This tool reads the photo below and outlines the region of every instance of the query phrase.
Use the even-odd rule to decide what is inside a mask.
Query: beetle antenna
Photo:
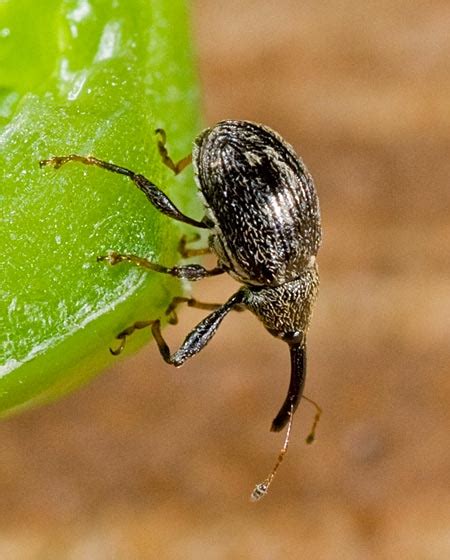
[[[289,417],[285,439],[283,446],[280,451],[275,464],[272,470],[269,474],[265,480],[257,484],[254,488],[252,493],[250,497],[250,501],[254,502],[258,501],[266,495],[271,484],[280,465],[283,460],[288,448],[293,420],[294,412],[294,406],[292,403],[288,413]]]
[[[315,440],[316,430],[317,426],[322,414],[322,409],[317,402],[306,396],[302,394],[302,398],[314,406],[316,410],[316,412],[310,432],[305,441],[308,444],[312,444]]]

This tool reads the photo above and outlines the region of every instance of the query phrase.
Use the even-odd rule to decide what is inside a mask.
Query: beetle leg
[[[165,311],[165,316],[169,317],[168,322],[172,325],[177,324],[178,318],[175,310],[178,305],[185,302],[190,307],[205,310],[215,310],[220,308],[223,304],[215,303],[204,303],[192,298],[178,296],[173,298],[173,299]],[[145,321],[138,321],[136,322],[119,333],[116,338],[121,341],[117,349],[110,349],[110,352],[114,355],[119,355],[123,350],[125,346],[127,337],[134,333],[137,330],[152,326],[157,320],[149,320]],[[238,311],[244,311],[246,308],[237,302],[232,309]]]
[[[191,307],[204,310],[215,310],[221,307],[222,304],[214,303],[204,303],[199,301],[193,298],[178,296],[174,297],[165,312],[165,315],[169,317],[168,322],[172,325],[178,324],[178,319],[175,309],[182,303],[187,303],[188,307]]]
[[[201,236],[196,233],[192,238],[188,239],[187,235],[183,235],[180,240],[178,247],[178,251],[183,258],[186,258],[203,255],[210,253],[211,251],[210,247],[189,249],[186,247],[188,243],[192,243],[198,241]]]
[[[195,281],[206,277],[219,275],[225,271],[222,268],[218,267],[209,270],[198,264],[192,264],[170,267],[166,267],[150,261],[144,258],[135,255],[127,254],[121,254],[114,252],[112,252],[107,255],[97,257],[97,261],[100,262],[104,261],[113,266],[122,262],[128,262],[140,267],[148,269],[153,271],[167,274],[179,278],[183,278],[191,281]]]
[[[306,343],[301,344],[290,344],[291,368],[291,374],[290,383],[287,396],[281,408],[272,423],[271,431],[281,431],[288,422],[290,415],[290,411],[295,412],[296,409],[302,396],[306,374]]]
[[[137,321],[132,325],[126,328],[117,335],[116,338],[121,341],[119,346],[115,349],[110,348],[111,355],[118,356],[122,352],[125,346],[127,337],[134,333],[136,331],[150,326],[156,321],[152,320],[148,320],[146,321]]]
[[[193,219],[183,214],[172,202],[155,184],[145,177],[126,168],[96,158],[92,156],[82,156],[74,154],[64,156],[56,156],[46,160],[41,160],[39,164],[41,168],[45,166],[50,165],[57,169],[71,161],[76,161],[85,165],[93,165],[107,170],[111,172],[120,174],[129,177],[140,190],[145,194],[147,198],[154,207],[162,213],[173,219],[204,229],[208,227],[204,223]]]
[[[224,304],[214,311],[199,323],[187,336],[179,349],[172,354],[161,333],[159,320],[153,322],[152,327],[152,333],[158,345],[159,350],[164,360],[168,363],[177,367],[182,365],[186,360],[200,352],[213,337],[223,319],[235,306],[240,305],[243,301],[243,293],[239,290]]]
[[[178,296],[173,298],[172,302],[171,302],[166,310],[165,315],[169,317],[168,322],[173,325],[178,324],[178,319],[177,315],[175,311],[179,304],[183,303],[187,303],[188,307],[191,307],[204,310],[215,310],[221,307],[222,304],[216,303],[208,303],[200,302],[193,298],[184,297],[180,296],[179,298]],[[245,311],[246,307],[242,304],[237,304],[233,307],[233,311],[240,312]]]
[[[192,153],[186,156],[175,163],[169,155],[166,146],[166,133],[164,129],[159,128],[154,131],[160,137],[157,142],[158,151],[159,151],[163,164],[173,171],[175,175],[179,174],[185,167],[192,163]]]

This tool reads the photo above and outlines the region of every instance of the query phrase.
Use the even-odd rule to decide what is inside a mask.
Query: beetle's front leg
[[[129,254],[121,254],[114,252],[112,252],[107,255],[97,257],[97,262],[106,262],[111,265],[116,265],[122,262],[127,262],[146,269],[170,275],[179,278],[187,279],[191,281],[195,281],[206,277],[218,275],[224,273],[223,269],[219,267],[209,270],[198,264],[189,264],[180,266],[168,267],[163,266],[138,256]]]
[[[95,166],[117,174],[123,175],[131,179],[136,186],[144,193],[149,201],[158,211],[171,218],[190,225],[204,229],[208,227],[203,222],[193,219],[183,214],[163,192],[151,181],[142,175],[135,172],[129,169],[97,158],[93,156],[83,156],[75,154],[71,154],[64,156],[55,156],[39,162],[39,167],[51,166],[57,169],[68,163],[73,161],[78,162],[84,165]]]
[[[197,354],[204,348],[214,335],[225,316],[236,307],[242,306],[244,296],[240,289],[224,304],[214,311],[199,323],[188,335],[177,352],[171,353],[167,344],[163,338],[161,332],[159,320],[154,321],[151,326],[153,335],[158,345],[159,350],[164,360],[168,363],[178,367],[182,365],[187,359]]]

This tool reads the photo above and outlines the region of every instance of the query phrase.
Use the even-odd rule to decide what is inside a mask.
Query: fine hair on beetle
[[[321,225],[319,203],[313,180],[302,160],[281,136],[266,126],[249,121],[225,120],[203,131],[194,141],[192,153],[175,163],[169,155],[166,145],[166,135],[163,129],[156,129],[158,149],[163,163],[177,175],[192,162],[198,189],[204,203],[204,217],[198,221],[183,214],[158,186],[144,176],[124,167],[89,156],[76,155],[56,156],[40,162],[41,167],[49,165],[57,169],[71,161],[98,167],[126,176],[144,193],[151,204],[164,215],[199,229],[208,230],[208,247],[192,249],[185,236],[181,239],[179,249],[183,259],[212,252],[217,258],[217,265],[209,270],[197,263],[168,267],[139,256],[114,252],[96,258],[112,266],[124,262],[150,270],[192,281],[227,273],[242,285],[224,304],[204,303],[189,297],[175,297],[167,308],[166,315],[171,324],[177,323],[176,308],[182,303],[211,312],[187,336],[177,351],[171,352],[161,333],[161,318],[138,321],[117,334],[119,345],[110,351],[116,356],[123,351],[127,339],[135,330],[150,327],[163,359],[176,367],[202,350],[214,335],[225,316],[232,310],[249,310],[259,319],[270,334],[286,343],[290,352],[291,374],[287,395],[271,426],[272,431],[280,431],[287,425],[286,438],[275,465],[268,477],[254,488],[251,499],[256,501],[265,495],[287,450],[294,413],[302,397],[315,405],[316,415],[307,442],[312,443],[321,410],[315,402],[303,395],[306,371],[306,341],[313,305],[318,294],[319,279],[316,258],[321,242]]]

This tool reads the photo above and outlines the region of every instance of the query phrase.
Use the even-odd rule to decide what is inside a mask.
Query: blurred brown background
[[[177,371],[163,364],[154,344],[62,402],[1,423],[0,559],[266,559],[406,559],[441,560],[450,557],[449,345],[450,331],[449,195],[450,157],[450,5],[448,1],[335,1],[197,0],[192,9],[204,92],[205,120],[209,125],[222,118],[245,118],[267,123],[288,139],[303,157],[315,177],[321,200],[325,240],[319,257],[322,284],[309,339],[309,369],[306,392],[325,408],[314,447],[303,444],[314,413],[306,402],[297,412],[290,451],[268,496],[256,506],[247,500],[252,488],[270,469],[284,437],[267,431],[284,396],[290,371],[286,346],[270,337],[251,314],[230,315],[207,350]],[[205,300],[223,300],[237,287],[231,280],[211,279],[195,286],[195,294]],[[191,309],[182,314],[181,324],[168,335],[174,344],[203,314]]]

